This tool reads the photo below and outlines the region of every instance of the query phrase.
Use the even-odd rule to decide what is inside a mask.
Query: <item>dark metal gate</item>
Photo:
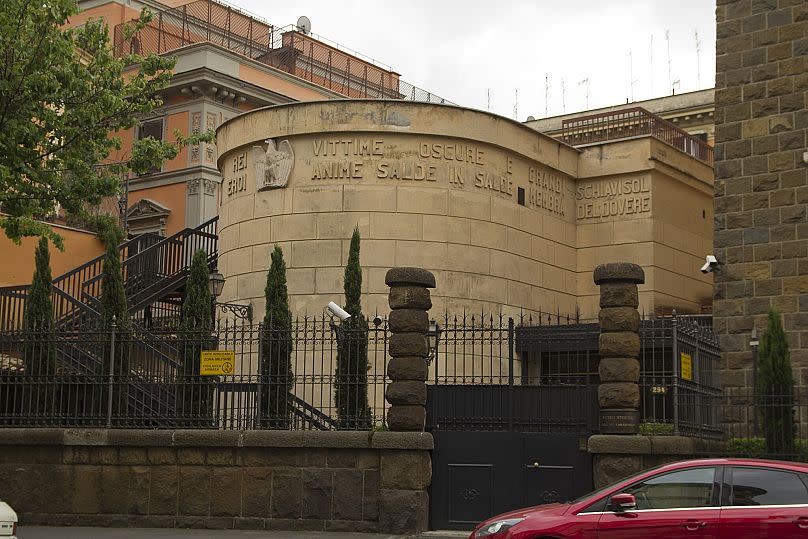
[[[435,438],[431,494],[431,529],[469,529],[490,516],[517,508],[572,499],[592,489],[592,462],[586,450],[586,440],[597,419],[597,398],[592,376],[596,376],[597,346],[592,354],[591,329],[575,331],[577,320],[553,315],[549,318],[520,320],[518,325],[511,319],[448,318],[435,327],[436,351],[431,359],[427,403],[427,427]],[[534,334],[523,330],[549,322],[562,331]]]
[[[585,439],[574,434],[479,431],[433,431],[435,446],[433,457],[433,478],[431,492],[431,529],[469,529],[486,518],[512,509],[572,499],[592,489],[592,461],[585,449]]]

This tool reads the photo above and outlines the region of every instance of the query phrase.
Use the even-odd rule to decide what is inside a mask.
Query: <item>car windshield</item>
[[[648,472],[661,467],[660,465],[655,467],[644,470],[626,478],[621,479],[601,488],[586,494],[574,500],[567,502],[569,505],[586,501],[587,500],[596,498],[604,492],[623,482],[632,481],[636,478]]]

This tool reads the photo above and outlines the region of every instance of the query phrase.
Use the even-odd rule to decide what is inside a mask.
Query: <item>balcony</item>
[[[594,144],[602,142],[647,136],[651,136],[670,145],[710,166],[714,164],[713,147],[697,137],[688,133],[669,122],[641,107],[634,107],[621,110],[577,117],[563,120],[559,139],[568,144],[575,146]]]

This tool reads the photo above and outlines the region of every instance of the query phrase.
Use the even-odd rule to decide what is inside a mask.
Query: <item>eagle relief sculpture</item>
[[[265,151],[263,146],[253,146],[253,151],[257,187],[258,191],[286,187],[294,161],[294,154],[291,145],[288,140],[283,140],[276,147],[275,140],[267,139],[263,142],[267,145]]]

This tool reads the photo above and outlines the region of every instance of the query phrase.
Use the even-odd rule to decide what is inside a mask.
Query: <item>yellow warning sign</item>
[[[693,381],[692,359],[691,355],[687,353],[680,353],[681,361],[681,379]]]
[[[231,375],[234,371],[235,351],[231,350],[206,350],[200,352],[200,375]]]

